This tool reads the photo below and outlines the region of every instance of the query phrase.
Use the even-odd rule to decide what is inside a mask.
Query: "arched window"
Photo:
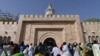
[[[91,41],[92,39],[92,44],[94,42],[95,38],[94,37],[96,36],[92,36]]]
[[[8,36],[7,40],[8,44],[11,40],[11,36]]]
[[[16,34],[16,31],[13,33]]]
[[[100,42],[99,41],[99,36],[96,36],[96,41]]]
[[[2,43],[2,36],[0,36],[0,43]]]
[[[91,36],[88,36],[88,43],[91,43]]]
[[[7,38],[8,37],[4,36],[3,41],[3,43],[7,43]]]

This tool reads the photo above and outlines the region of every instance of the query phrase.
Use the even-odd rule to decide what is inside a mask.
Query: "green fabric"
[[[17,53],[13,55],[11,56],[24,56],[24,54],[22,53]]]

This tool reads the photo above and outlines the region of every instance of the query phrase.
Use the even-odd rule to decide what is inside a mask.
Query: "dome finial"
[[[49,3],[49,6],[51,6],[51,3]]]

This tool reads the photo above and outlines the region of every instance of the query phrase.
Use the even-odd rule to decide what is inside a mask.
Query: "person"
[[[1,55],[3,50],[1,49],[3,49],[3,45],[4,44],[0,43],[0,55]]]
[[[40,54],[45,55],[45,48],[41,42],[38,44],[40,45],[35,48],[39,51]]]
[[[55,45],[52,50],[53,56],[57,56],[58,55],[60,51],[58,47],[56,46],[58,45]]]
[[[3,50],[0,56],[7,56],[7,52],[6,54],[5,50]]]
[[[7,43],[4,43],[3,48],[6,52],[8,47],[7,44]]]
[[[33,43],[31,43],[28,50],[29,51],[28,54],[29,56],[33,56],[34,48],[32,44]]]
[[[93,46],[92,45],[93,55],[96,56],[100,56],[100,51],[99,47],[100,49],[99,45],[95,39]]]
[[[23,41],[22,40],[20,47],[20,52],[22,53],[26,47],[25,46]]]
[[[6,52],[8,56],[11,56],[12,53],[11,52],[10,46],[11,47],[9,42],[7,46],[7,47]]]
[[[60,56],[71,56],[70,52],[69,51],[68,45],[67,45],[65,41],[63,44],[62,53],[62,55]]]
[[[8,46],[9,50],[8,52],[10,56],[11,55],[14,54],[15,49],[14,51],[14,45],[13,41],[11,41]]]
[[[7,56],[7,54],[4,48],[4,44],[0,44],[0,56]]]
[[[75,42],[73,43],[72,44],[72,48],[73,52],[72,56],[74,56],[75,51],[76,49],[77,43]]]
[[[30,56],[28,54],[29,50],[28,52],[29,45],[26,45],[26,47],[23,52],[24,56]]]
[[[69,49],[70,52],[72,56],[74,55],[73,45],[69,43],[68,45]]]
[[[80,56],[80,49],[78,44],[77,43],[75,47],[77,47],[75,49],[74,56]]]
[[[61,44],[60,49],[62,51],[63,44]]]
[[[82,51],[81,56],[86,56],[87,50],[86,46],[82,43],[81,45]]]
[[[57,56],[61,56],[59,53]]]
[[[93,56],[92,44],[93,43],[88,43],[87,46],[87,56]]]
[[[38,46],[35,48],[34,56],[45,56],[42,54],[41,53]]]

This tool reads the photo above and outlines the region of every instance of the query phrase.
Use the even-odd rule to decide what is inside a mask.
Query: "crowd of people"
[[[56,45],[50,46],[49,46],[45,44],[39,43],[39,45],[32,45],[32,43],[28,45],[29,44],[25,45],[24,46],[24,42],[20,42],[22,43],[19,45],[15,43],[13,43],[12,41],[8,43],[0,43],[0,56],[100,56],[100,43],[99,45],[97,41],[95,41],[92,43],[86,43],[88,44],[82,43],[69,43],[69,44],[65,42],[63,42],[63,44],[59,47],[55,44]]]

